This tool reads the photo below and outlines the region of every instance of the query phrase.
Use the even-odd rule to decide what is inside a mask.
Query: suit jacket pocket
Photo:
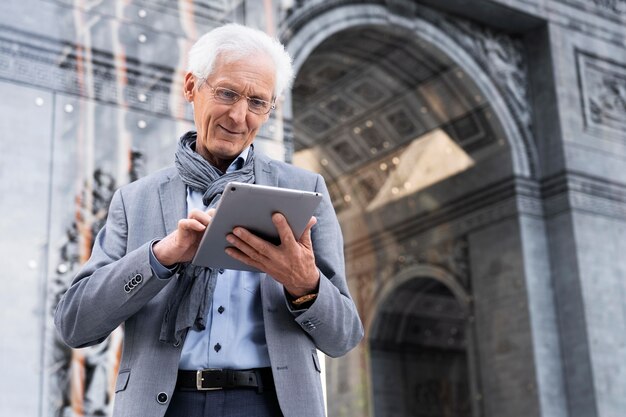
[[[116,394],[117,392],[125,390],[130,376],[130,369],[124,369],[126,370],[121,370],[118,375],[116,382],[115,390]]]
[[[314,364],[316,370],[321,373],[321,368],[317,351],[316,349],[312,349],[312,357]]]

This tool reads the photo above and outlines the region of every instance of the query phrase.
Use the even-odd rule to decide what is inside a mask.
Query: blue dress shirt
[[[218,276],[216,286],[207,316],[207,325],[205,330],[201,331],[190,329],[184,342],[179,365],[179,369],[192,370],[207,368],[248,369],[271,366],[265,336],[260,288],[261,273],[245,271],[224,270]],[[203,193],[187,188],[187,202],[188,212],[195,208],[206,211],[207,207],[202,202]],[[159,278],[168,278],[174,272],[161,265],[151,252],[151,266]],[[242,166],[249,153],[249,146],[228,167],[227,172],[234,171]]]

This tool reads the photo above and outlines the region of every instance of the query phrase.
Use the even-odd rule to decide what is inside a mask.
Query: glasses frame
[[[204,78],[201,78],[202,84],[206,84],[212,91],[213,96],[214,100],[222,104],[229,105],[233,105],[240,101],[242,98],[246,98],[247,104],[247,110],[254,114],[259,115],[265,115],[269,113],[276,108],[275,99],[274,97],[271,101],[263,100],[258,98],[254,98],[247,96],[229,88],[219,86],[215,87],[208,83],[208,80]],[[264,102],[269,104],[269,107],[267,111],[263,113],[259,113],[252,110],[250,106],[250,102],[251,100]],[[234,94],[237,98],[232,102],[224,102],[224,100],[220,98],[215,94],[217,89],[225,90]]]

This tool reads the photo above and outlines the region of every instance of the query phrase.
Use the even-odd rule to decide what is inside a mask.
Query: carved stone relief
[[[451,17],[432,10],[424,8],[419,14],[443,30],[464,48],[481,66],[491,77],[502,93],[520,128],[527,140],[532,139],[532,111],[529,100],[529,84],[523,43],[521,39],[491,29],[466,20]]]
[[[111,362],[111,358],[118,358],[121,347],[122,332],[119,328],[101,344],[80,350],[72,350],[60,340],[56,331],[51,330],[47,350],[49,367],[48,390],[48,415],[58,417],[72,414],[93,416],[100,415],[108,415],[112,400],[110,391],[111,379],[118,364]],[[118,185],[112,175],[98,168],[93,172],[93,187],[85,186],[81,195],[76,198],[78,206],[76,218],[68,227],[65,234],[65,241],[60,248],[55,274],[50,280],[50,301],[48,305],[54,309],[83,262],[89,257],[93,240],[106,221],[109,204]],[[138,151],[132,151],[129,178],[132,183],[142,175],[141,171],[143,154]],[[86,206],[85,201],[91,201],[91,207]],[[51,317],[55,311],[49,311]],[[92,194],[88,199],[87,193]]]
[[[577,55],[578,71],[582,89],[583,115],[586,128],[609,128],[621,131],[626,130],[626,64],[615,62],[580,52]]]

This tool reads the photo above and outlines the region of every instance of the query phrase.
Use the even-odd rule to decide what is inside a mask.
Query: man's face
[[[275,81],[275,66],[269,57],[260,54],[251,56],[244,60],[226,62],[218,57],[213,73],[206,81],[196,78],[190,73],[186,74],[184,86],[185,97],[194,104],[194,118],[197,134],[196,151],[215,166],[224,171],[228,166],[241,152],[245,148],[252,143],[261,125],[269,118],[269,114],[259,115],[248,111],[248,101],[244,96],[234,104],[230,105],[220,103],[215,100],[212,88],[223,87],[248,97],[271,101],[273,96]]]

